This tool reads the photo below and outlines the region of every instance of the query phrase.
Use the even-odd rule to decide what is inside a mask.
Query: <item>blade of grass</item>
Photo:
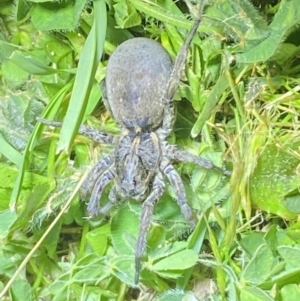
[[[218,102],[221,97],[222,93],[228,88],[228,83],[227,79],[225,75],[222,75],[217,81],[214,86],[210,93],[206,102],[202,110],[199,115],[197,120],[194,125],[191,131],[191,136],[193,137],[197,137],[201,131],[203,127],[205,122],[208,120],[211,115],[213,109]]]
[[[220,252],[218,243],[214,233],[205,215],[204,217],[208,233],[209,242],[215,258],[217,262],[221,265],[222,265],[223,261]],[[221,296],[223,297],[223,300],[225,300],[226,290],[226,275],[223,269],[221,268],[216,268],[216,275],[217,281]]]
[[[20,166],[22,161],[22,155],[6,141],[4,137],[0,134],[0,153],[2,154],[17,166]]]
[[[205,122],[208,120],[211,115],[214,108],[221,98],[222,94],[230,87],[230,84],[226,73],[220,76],[212,89],[202,110],[199,115],[197,120],[194,125],[191,131],[191,137],[197,137],[201,131],[203,127]],[[252,69],[252,65],[249,64],[236,69],[231,71],[231,73],[234,79],[241,79],[242,74]],[[238,82],[235,80],[235,84]]]
[[[24,54],[17,50],[15,50],[9,58],[12,62],[25,71],[31,74],[40,75],[42,75],[55,74],[60,72],[75,73],[76,69],[77,68],[63,69],[58,69],[52,68],[34,58],[32,55],[25,56]]]
[[[72,143],[80,125],[85,112],[85,110],[89,96],[94,80],[96,70],[102,55],[106,34],[107,21],[105,0],[99,1],[94,1],[94,22],[82,51],[79,62],[72,94],[70,102],[61,131],[61,135],[58,143],[57,152],[64,151],[69,152]]]

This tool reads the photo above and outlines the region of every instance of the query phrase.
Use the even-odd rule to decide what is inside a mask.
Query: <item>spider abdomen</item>
[[[140,128],[143,129],[153,129],[158,127],[162,123],[164,107],[162,99],[172,72],[173,65],[169,56],[164,48],[158,42],[145,38],[133,38],[119,45],[110,58],[107,67],[107,73],[105,81],[105,103],[112,116],[120,125],[130,129]]]

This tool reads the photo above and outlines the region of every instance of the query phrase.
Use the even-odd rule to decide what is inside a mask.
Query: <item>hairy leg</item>
[[[166,175],[172,186],[174,190],[177,197],[177,202],[186,221],[190,223],[191,227],[193,228],[197,225],[197,220],[195,216],[192,211],[191,207],[188,205],[184,186],[180,176],[173,166],[168,162],[162,162],[161,166],[160,168],[165,175]]]
[[[105,206],[100,209],[99,214],[103,215],[107,215],[110,210],[114,207],[119,200],[119,199],[116,194],[116,190],[114,185],[110,191],[109,196],[109,201]]]
[[[95,142],[101,144],[101,143],[108,144],[114,144],[116,140],[115,136],[104,132],[102,132],[92,127],[85,125],[81,125],[78,130],[78,133],[85,136],[89,138]],[[49,126],[56,127],[62,127],[63,122],[51,121],[43,118],[37,117],[37,121]]]
[[[139,233],[138,236],[135,253],[135,284],[138,284],[139,280],[139,277],[141,269],[141,258],[146,248],[146,242],[148,230],[150,225],[151,219],[153,212],[154,206],[157,200],[161,198],[164,190],[164,183],[163,178],[161,173],[158,173],[155,178],[153,184],[153,190],[144,202],[143,201]]]
[[[176,146],[167,144],[165,146],[165,154],[166,152],[168,158],[172,160],[184,162],[187,162],[195,164],[206,169],[210,169],[215,170],[225,175],[231,175],[231,172],[223,169],[220,167],[215,166],[212,162],[199,156],[194,155],[186,151],[177,148]]]
[[[189,47],[194,36],[200,24],[204,6],[204,1],[202,0],[199,6],[198,15],[189,33],[176,58],[172,73],[168,84],[167,89],[162,98],[165,107],[164,110],[164,117],[162,127],[157,131],[164,140],[170,133],[173,127],[175,117],[173,100],[173,96],[179,86],[181,74],[184,69]]]
[[[114,167],[111,166],[111,167],[106,170],[100,175],[98,180],[96,182],[92,192],[90,200],[88,204],[87,211],[89,216],[95,216],[99,214],[100,212],[100,199],[103,192],[105,188],[112,180],[115,176],[115,172]]]
[[[113,164],[113,153],[112,153],[107,156],[101,158],[99,162],[95,164],[88,174],[82,185],[80,189],[80,195],[83,199],[87,199],[92,192],[94,186],[97,180],[107,168]]]

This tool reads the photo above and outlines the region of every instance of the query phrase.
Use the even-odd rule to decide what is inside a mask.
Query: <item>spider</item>
[[[88,215],[92,217],[100,214],[106,215],[115,204],[121,200],[128,199],[134,199],[142,203],[141,221],[135,251],[135,284],[138,284],[141,267],[141,259],[146,247],[146,239],[155,203],[161,198],[165,188],[164,177],[166,177],[172,186],[177,197],[177,201],[185,218],[194,229],[197,220],[191,208],[188,204],[183,183],[180,176],[172,164],[173,161],[191,162],[204,168],[226,173],[223,169],[215,166],[212,162],[179,149],[174,145],[169,144],[166,139],[172,130],[175,117],[174,106],[172,98],[180,82],[180,75],[184,68],[189,46],[199,26],[204,5],[202,0],[198,15],[176,59],[174,66],[168,54],[160,44],[150,39],[144,38],[134,38],[126,41],[119,46],[110,57],[107,67],[107,74],[105,80],[101,85],[104,103],[113,118],[121,127],[121,133],[119,137],[99,131],[83,124],[79,129],[79,133],[84,135],[99,143],[111,144],[115,149],[108,155],[100,160],[91,170],[81,188],[81,196],[89,201],[87,209]],[[105,188],[110,182],[114,182],[109,194],[109,202],[101,208],[99,201]],[[40,118],[37,120],[51,126],[60,127],[63,123],[50,121]]]

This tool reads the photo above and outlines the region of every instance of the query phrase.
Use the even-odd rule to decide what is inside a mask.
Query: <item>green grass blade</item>
[[[63,72],[74,73],[76,69],[58,69],[52,68],[41,62],[35,58],[31,55],[26,56],[21,52],[17,50],[15,50],[9,58],[12,62],[25,71],[31,74],[38,75],[42,75],[55,74],[61,72]]]
[[[102,55],[106,33],[107,19],[105,1],[94,1],[94,23],[87,39],[80,57],[74,85],[69,106],[65,117],[63,126],[62,127],[60,139],[58,143],[58,151],[66,150],[68,152],[83,118],[91,89],[94,82],[94,78],[98,64]]]
[[[22,155],[6,141],[2,135],[0,133],[0,153],[2,154],[17,166],[20,166],[22,159]]]

